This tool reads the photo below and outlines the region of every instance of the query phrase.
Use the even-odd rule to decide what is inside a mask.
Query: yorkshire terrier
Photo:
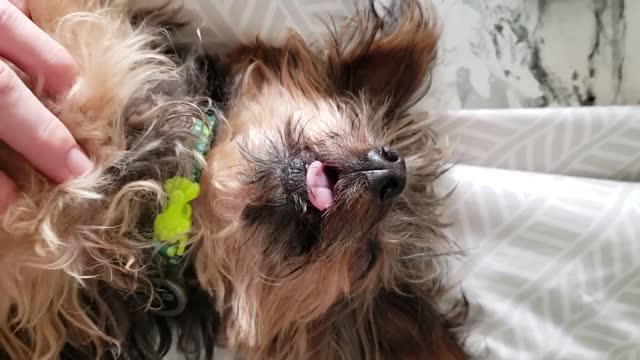
[[[18,183],[20,196],[2,217],[0,275],[0,357],[15,359],[100,358],[161,359],[178,336],[177,346],[187,358],[211,357],[215,345],[227,347],[244,359],[468,359],[459,330],[466,317],[466,300],[444,307],[446,257],[455,247],[444,235],[440,213],[443,197],[434,192],[434,182],[446,169],[445,152],[423,114],[413,114],[408,110],[427,92],[440,34],[434,11],[417,0],[396,1],[381,10],[373,2],[340,25],[331,24],[327,42],[311,46],[293,31],[281,44],[267,44],[258,39],[217,57],[171,47],[171,11],[135,13],[122,1],[94,0],[29,0],[33,20],[70,51],[80,67],[80,79],[65,97],[41,99],[65,124],[97,165],[90,174],[61,185],[52,184],[9,148],[0,144],[0,167]]]

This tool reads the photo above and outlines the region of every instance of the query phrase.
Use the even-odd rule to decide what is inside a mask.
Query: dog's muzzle
[[[388,203],[402,193],[406,184],[406,163],[397,150],[387,146],[379,148],[374,148],[364,151],[346,172],[341,172],[317,160],[312,162],[307,168],[306,183],[311,204],[322,212],[332,204],[336,196],[335,185],[344,175],[353,178],[361,176],[366,178],[366,188],[375,202],[381,205]]]

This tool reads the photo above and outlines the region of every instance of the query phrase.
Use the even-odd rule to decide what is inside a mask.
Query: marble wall
[[[432,91],[424,105],[430,108],[447,109],[640,104],[640,80],[636,73],[640,71],[640,0],[433,0],[440,14],[444,33]],[[226,43],[233,43],[241,39],[253,39],[259,33],[267,39],[282,37],[290,27],[300,32],[308,39],[315,40],[324,34],[325,26],[322,20],[334,16],[339,19],[352,12],[354,3],[365,4],[370,0],[184,0],[204,17],[201,39],[218,49]],[[376,0],[384,3],[392,0]]]
[[[435,98],[427,100],[435,105],[450,108],[494,108],[631,104],[640,104],[640,77],[635,74],[640,68],[640,1],[632,0],[435,0],[437,7],[443,20],[444,36],[434,87]]]

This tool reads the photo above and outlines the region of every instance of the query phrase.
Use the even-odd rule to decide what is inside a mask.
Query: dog
[[[80,79],[65,97],[41,99],[62,120],[97,165],[84,177],[59,185],[52,184],[7,146],[0,147],[1,168],[18,183],[19,196],[2,218],[1,240],[5,245],[1,258],[0,345],[5,357],[13,359],[101,358],[156,359],[166,354],[178,333],[178,347],[187,358],[212,357],[214,346],[223,346],[248,359],[469,359],[460,333],[468,308],[464,298],[448,308],[442,304],[447,256],[457,250],[444,234],[440,210],[444,198],[434,191],[434,181],[446,171],[446,152],[423,115],[409,112],[427,91],[437,51],[439,27],[434,11],[417,0],[397,1],[381,10],[372,2],[342,24],[330,23],[328,41],[311,46],[293,31],[281,43],[267,44],[258,38],[217,56],[171,47],[172,10],[136,14],[123,1],[73,0],[28,2],[34,21],[71,52],[80,67]],[[193,131],[195,125],[206,128],[207,137]]]

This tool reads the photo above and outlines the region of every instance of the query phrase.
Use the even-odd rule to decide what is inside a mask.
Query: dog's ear
[[[429,303],[426,296],[421,296],[416,289],[409,285],[404,285],[400,290],[381,290],[374,300],[372,325],[378,342],[378,350],[384,359],[391,358],[409,360],[428,359],[461,360],[470,358],[459,340],[455,336],[454,331],[466,317],[468,305],[465,298],[445,316],[434,304]]]
[[[424,6],[420,0],[395,0],[388,6],[380,10],[375,8],[377,1],[371,0],[368,10],[361,10],[340,30],[334,28],[328,56],[329,75],[336,85],[338,92],[348,96],[364,94],[374,104],[386,104],[388,113],[400,113],[412,106],[426,93],[430,80],[430,71],[435,59],[440,34],[434,11]]]
[[[257,94],[267,85],[271,83],[276,83],[282,86],[290,92],[299,93],[308,98],[313,99],[326,94],[325,75],[321,59],[316,54],[297,33],[291,32],[286,38],[283,43],[277,46],[266,44],[258,38],[254,43],[237,48],[229,57],[230,71],[233,77],[231,86],[239,92],[239,96],[250,98]]]

